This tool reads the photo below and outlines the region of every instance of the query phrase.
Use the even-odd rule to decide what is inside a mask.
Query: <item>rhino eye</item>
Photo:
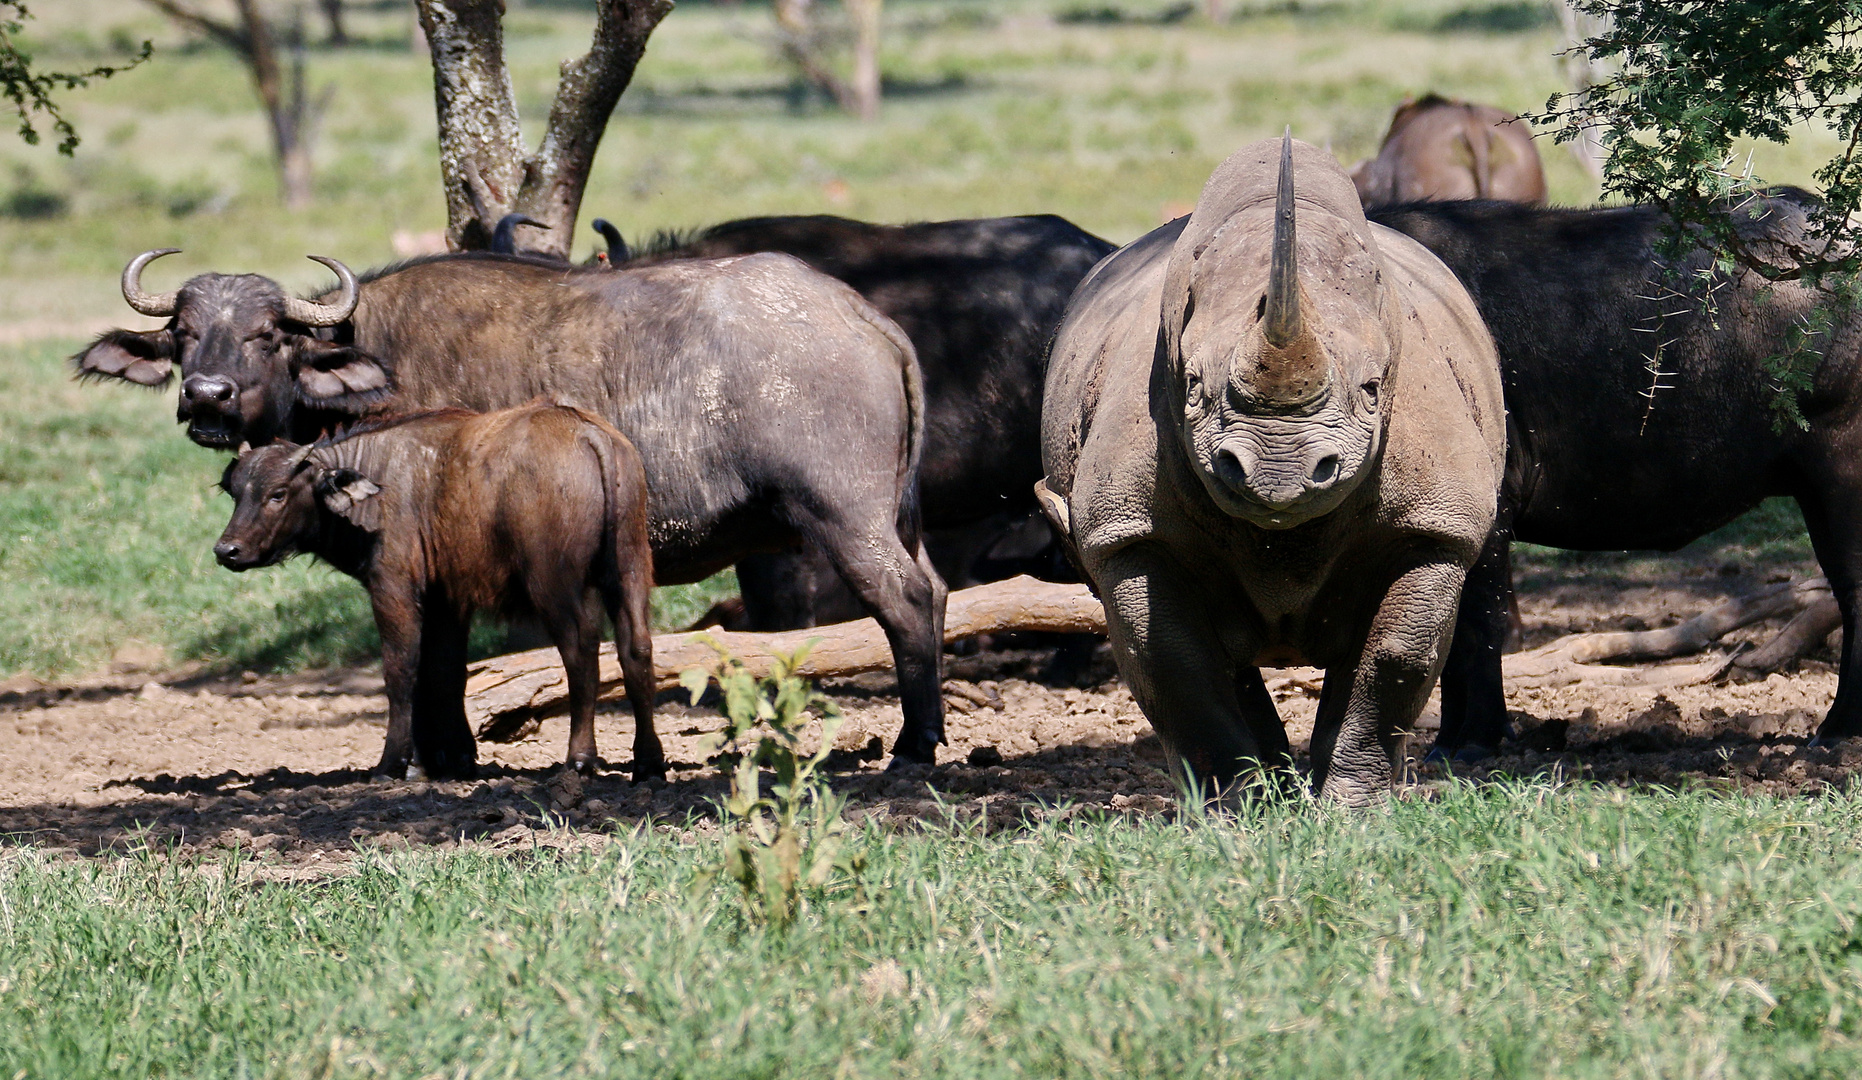
[[[1379,402],[1380,384],[1379,380],[1373,379],[1363,384],[1361,388],[1367,407],[1374,410],[1378,407]]]

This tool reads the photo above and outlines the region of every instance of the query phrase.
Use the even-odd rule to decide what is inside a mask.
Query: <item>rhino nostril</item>
[[[1311,483],[1315,486],[1322,486],[1330,483],[1338,475],[1339,467],[1339,458],[1337,454],[1329,454],[1319,460],[1314,466],[1311,473]]]
[[[1214,467],[1217,477],[1225,483],[1233,487],[1240,487],[1247,479],[1247,471],[1239,457],[1231,448],[1221,448],[1216,454]]]

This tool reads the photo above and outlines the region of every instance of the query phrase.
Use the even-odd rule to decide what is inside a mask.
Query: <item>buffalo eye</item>
[[[283,503],[286,499],[288,494],[287,490],[282,487],[271,492],[267,497],[267,502],[274,504]]]

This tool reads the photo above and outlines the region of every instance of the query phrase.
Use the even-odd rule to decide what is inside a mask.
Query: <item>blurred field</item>
[[[171,395],[66,384],[56,360],[105,325],[146,325],[122,304],[115,277],[130,254],[159,245],[186,249],[150,273],[157,289],[205,269],[264,272],[303,289],[327,280],[306,253],[332,254],[359,268],[392,260],[391,237],[443,227],[428,59],[410,51],[411,8],[400,0],[352,0],[351,48],[323,49],[321,20],[309,21],[311,85],[335,87],[316,147],[317,203],[290,215],[278,203],[264,124],[243,68],[225,51],[185,36],[135,0],[40,0],[26,42],[53,69],[108,63],[150,37],[157,56],[141,68],[62,98],[85,140],[73,159],[0,137],[0,613],[0,672],[68,673],[100,664],[126,636],[162,643],[171,661],[200,657],[230,664],[289,666],[367,656],[374,643],[359,589],[309,565],[234,579],[205,558],[225,506],[209,489],[220,459],[186,444],[171,423]],[[1559,88],[1556,23],[1539,3],[1480,0],[1245,0],[1221,26],[1156,0],[892,0],[882,61],[889,89],[881,121],[863,126],[801,90],[774,57],[767,4],[715,5],[685,0],[660,28],[610,127],[585,201],[579,256],[593,247],[587,219],[606,215],[632,237],[750,214],[828,212],[884,221],[1056,211],[1113,240],[1128,241],[1190,205],[1211,168],[1234,147],[1284,127],[1351,162],[1373,150],[1392,108],[1403,96],[1432,90],[1526,110]],[[505,26],[514,82],[533,139],[554,91],[557,62],[586,49],[592,17],[581,0],[512,0]],[[1585,204],[1596,190],[1562,148],[1544,147],[1554,200]],[[1818,138],[1757,161],[1770,179],[1805,180]],[[707,589],[667,596],[663,617],[673,622],[701,608]],[[1765,533],[1802,552],[1785,521]]]
[[[1168,207],[1192,201],[1212,166],[1236,146],[1292,124],[1295,134],[1354,160],[1372,150],[1392,108],[1404,95],[1436,90],[1526,110],[1559,87],[1550,17],[1531,4],[1480,2],[1232,3],[1233,21],[1145,23],[1175,5],[1139,0],[892,0],[883,60],[889,91],[881,122],[863,126],[799,91],[773,56],[767,4],[720,6],[686,1],[661,26],[609,130],[589,188],[579,252],[592,246],[585,219],[605,215],[631,234],[766,212],[831,212],[887,221],[1054,211],[1121,243],[1160,223]],[[45,325],[125,316],[113,277],[130,253],[163,244],[187,249],[155,278],[159,282],[207,268],[269,272],[298,287],[323,280],[302,255],[319,251],[363,266],[389,260],[391,233],[442,227],[429,62],[408,49],[412,9],[403,2],[352,2],[357,47],[310,50],[310,83],[337,88],[316,146],[318,205],[287,216],[277,202],[267,137],[243,68],[226,51],[188,39],[135,0],[61,0],[36,5],[29,38],[43,63],[72,67],[103,62],[150,37],[158,55],[142,68],[64,98],[86,141],[74,159],[0,139],[0,269],[0,323]],[[585,51],[592,20],[585,2],[513,3],[506,23],[511,69],[528,132],[539,134],[561,59]],[[1595,190],[1561,149],[1548,154],[1556,199],[1585,203]]]

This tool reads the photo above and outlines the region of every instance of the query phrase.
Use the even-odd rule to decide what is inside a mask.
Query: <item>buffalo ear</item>
[[[168,329],[148,332],[136,332],[118,329],[105,333],[84,350],[71,358],[80,378],[116,378],[151,387],[162,387],[172,378],[174,345],[172,335]]]
[[[303,404],[315,408],[357,412],[392,392],[389,370],[383,362],[350,346],[307,337],[297,340],[294,363],[299,399]]]
[[[338,468],[326,472],[318,481],[315,491],[329,510],[359,525],[367,527],[368,523],[363,520],[362,505],[381,490],[378,485],[356,470],[345,468]]]

